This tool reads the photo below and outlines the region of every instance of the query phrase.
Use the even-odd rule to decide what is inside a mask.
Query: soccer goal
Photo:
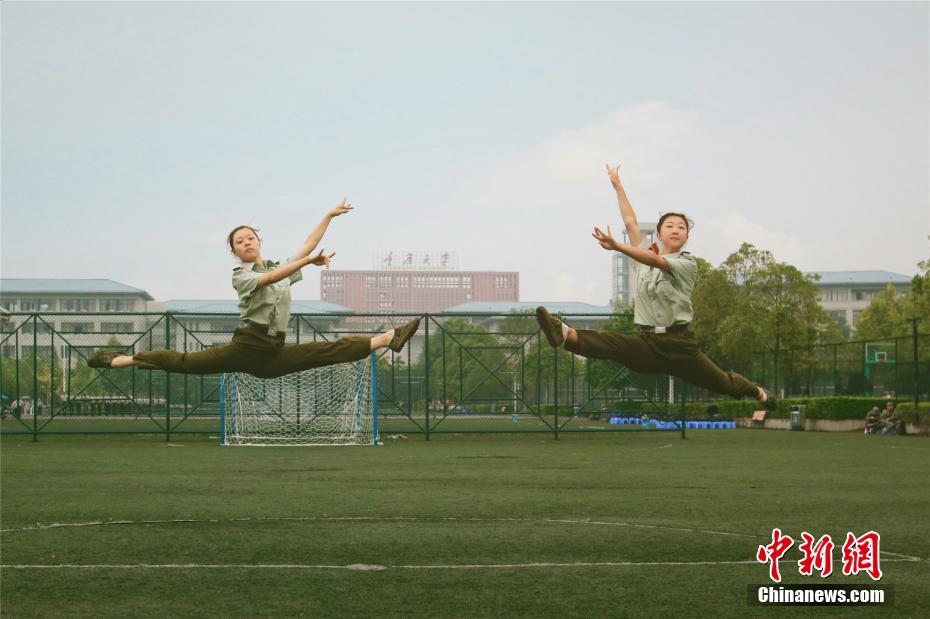
[[[377,405],[376,401],[377,383],[375,368],[376,358],[373,353],[370,359],[312,369],[272,379],[260,379],[245,373],[230,373],[221,375],[220,413],[221,417],[221,444],[226,445],[276,446],[343,445],[378,445]]]

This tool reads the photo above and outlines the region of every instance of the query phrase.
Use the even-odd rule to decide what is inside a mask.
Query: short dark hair
[[[242,229],[246,228],[252,231],[255,235],[260,244],[262,239],[258,236],[259,229],[253,227],[248,225],[239,225],[230,232],[228,236],[228,244],[232,253],[235,254],[233,239],[236,232]]]
[[[684,221],[689,232],[689,234],[694,225],[694,222],[688,218],[685,214],[673,212],[668,212],[660,216],[657,226],[656,230],[658,231],[662,226],[665,220],[671,217],[676,217],[680,218]]]

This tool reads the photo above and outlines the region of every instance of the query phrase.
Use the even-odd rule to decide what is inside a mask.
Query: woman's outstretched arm
[[[347,213],[353,209],[352,205],[344,199],[340,204],[327,213],[317,226],[310,233],[299,250],[292,256],[296,259],[300,259],[308,255],[315,250],[317,246],[323,237],[332,219],[340,215]]]
[[[630,242],[633,246],[638,247],[642,241],[642,235],[639,229],[635,213],[627,197],[624,189],[619,178],[619,166],[613,167],[607,164],[607,170],[610,181],[616,192],[618,204],[621,214],[622,219],[625,225]]]
[[[608,225],[606,233],[596,226],[592,235],[604,249],[619,251],[639,262],[651,267],[656,267],[668,272],[669,270],[668,264],[664,257],[653,252],[653,251],[629,244],[620,243],[613,237],[609,226]]]
[[[322,249],[312,254],[279,266],[271,271],[263,273],[257,280],[258,287],[263,287],[275,283],[288,277],[305,266],[311,264],[322,266],[328,268],[332,257],[335,255],[335,251],[326,255]]]

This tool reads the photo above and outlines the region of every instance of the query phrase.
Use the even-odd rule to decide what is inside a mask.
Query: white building
[[[804,274],[820,276],[815,283],[820,290],[820,304],[838,324],[848,326],[851,331],[855,331],[861,312],[869,306],[873,297],[879,294],[889,285],[893,286],[899,295],[910,291],[912,276],[877,270],[875,271],[831,271],[809,272]]]
[[[122,343],[129,344],[137,333],[145,332],[151,321],[143,313],[163,311],[163,305],[156,303],[146,291],[107,279],[32,279],[2,278],[0,282],[0,306],[13,313],[10,321],[2,326],[0,354],[5,358],[13,357],[24,348],[31,349],[34,344],[39,354],[54,352],[62,359],[67,359],[73,347],[90,349],[105,345],[113,338]],[[17,313],[41,313],[39,319]]]
[[[632,259],[621,252],[612,252],[611,258],[612,262],[612,272],[611,301],[613,305],[619,305],[625,308],[631,308],[636,284],[632,267]],[[644,238],[652,243],[655,239],[657,224],[639,222],[639,228]],[[629,243],[629,238],[625,228],[622,233],[624,243]]]

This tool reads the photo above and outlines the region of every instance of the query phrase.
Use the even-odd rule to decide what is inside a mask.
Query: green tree
[[[694,294],[695,314],[694,329],[699,342],[708,354],[724,365],[739,368],[746,368],[756,354],[763,351],[771,358],[775,376],[772,387],[777,390],[781,379],[783,350],[789,348],[800,348],[812,351],[813,347],[839,338],[839,330],[818,303],[819,292],[813,281],[792,265],[777,262],[771,253],[745,243],[716,269],[709,272],[697,283]],[[813,365],[813,353],[799,359],[809,375]]]
[[[857,324],[856,339],[865,340],[907,335],[910,329],[906,319],[907,307],[908,303],[903,296],[898,294],[894,286],[888,285],[882,292],[873,297],[869,305],[860,315]]]

